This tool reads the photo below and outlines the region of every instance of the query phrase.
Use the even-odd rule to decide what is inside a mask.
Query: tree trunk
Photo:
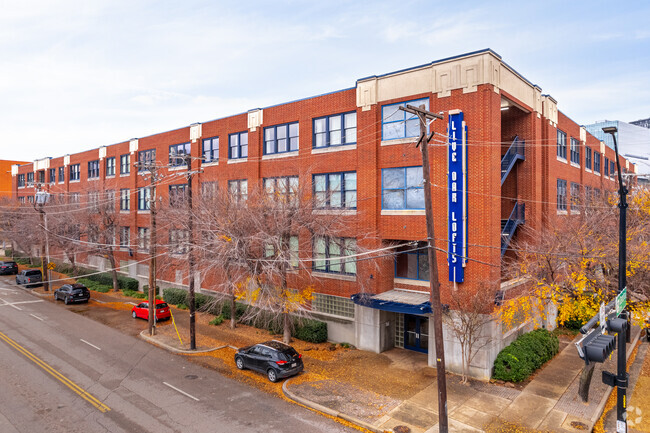
[[[291,341],[291,326],[289,313],[286,310],[283,314],[283,325],[284,323],[283,330],[284,328],[283,335],[283,342],[288,345]]]
[[[236,309],[235,296],[233,293],[230,298],[230,313],[231,317],[230,320],[230,328],[235,330],[236,326]]]
[[[113,253],[113,251],[109,251],[108,256],[111,267],[111,271],[113,282],[113,288],[114,292],[118,292],[119,290],[118,276],[116,266],[116,262],[115,257]]]
[[[578,393],[581,398],[583,402],[588,402],[588,398],[590,385],[592,379],[595,363],[592,363],[584,367],[580,377]]]

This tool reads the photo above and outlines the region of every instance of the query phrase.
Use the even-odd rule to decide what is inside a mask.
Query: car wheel
[[[278,379],[277,374],[275,370],[271,368],[267,372],[267,376],[270,382],[271,382],[275,383]]]
[[[69,303],[69,297],[66,296],[64,299],[65,306],[66,305],[70,304]]]
[[[132,317],[135,319],[137,319],[137,315],[135,311],[132,312]]]
[[[236,357],[235,361],[236,365],[239,370],[243,370],[245,369],[245,365],[244,364],[243,358],[239,357]]]

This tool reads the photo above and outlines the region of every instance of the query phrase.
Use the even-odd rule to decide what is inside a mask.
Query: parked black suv
[[[249,368],[266,374],[268,378],[271,382],[275,382],[279,379],[288,377],[297,374],[302,371],[304,367],[301,357],[293,347],[274,340],[239,349],[235,355],[235,361],[237,368],[241,370]]]
[[[20,285],[24,285],[26,288],[42,286],[42,275],[41,270],[37,269],[28,269],[22,271],[16,275],[16,283]]]
[[[66,284],[54,291],[54,297],[55,301],[61,299],[63,300],[66,305],[73,302],[88,302],[90,298],[90,293],[88,289],[82,284]]]
[[[14,275],[18,274],[18,266],[16,262],[12,261],[0,261],[0,275],[9,275],[13,274]]]

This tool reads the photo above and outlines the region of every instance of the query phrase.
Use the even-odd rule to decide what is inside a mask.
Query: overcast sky
[[[581,125],[604,119],[631,121],[650,116],[650,2],[639,1],[449,2],[415,1],[224,1],[111,1],[0,0],[0,159],[31,160],[81,151],[283,102],[354,86],[357,78],[384,73],[483,48],[491,48],[521,74],[558,100],[559,109]]]

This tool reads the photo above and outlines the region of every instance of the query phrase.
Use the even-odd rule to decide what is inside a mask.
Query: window
[[[231,134],[229,137],[229,159],[248,158],[248,132],[241,132],[239,133]]]
[[[426,242],[418,242],[417,246],[409,245],[398,248],[395,260],[395,278],[400,278],[429,281],[429,274],[428,251]]]
[[[120,192],[120,211],[129,211],[130,209],[130,189],[121,189]]]
[[[88,164],[88,179],[100,178],[99,177],[99,160],[95,160],[93,161],[89,161]]]
[[[80,180],[80,164],[73,164],[75,165],[70,165],[69,170],[69,180],[72,181],[76,181]]]
[[[580,162],[580,149],[579,147],[580,143],[577,139],[573,138],[571,138],[570,149],[570,154],[571,162],[577,164],[581,163]]]
[[[43,170],[41,170],[37,172],[37,179],[38,183],[43,184],[45,183],[45,171]]]
[[[130,245],[130,228],[127,226],[122,226],[120,227],[119,236],[119,244],[121,249],[128,249]]]
[[[25,185],[25,174],[18,174],[17,179],[17,186],[20,187],[24,187]]]
[[[562,131],[558,129],[557,132],[557,156],[566,160],[567,154],[567,134]]]
[[[580,200],[581,202],[580,193],[580,185],[577,183],[572,182],[571,185],[571,210],[574,211],[579,212],[580,210]]]
[[[592,149],[588,147],[585,147],[585,166],[587,169],[591,169],[592,167]]]
[[[593,153],[594,155],[594,172],[596,173],[600,173],[601,171],[601,154],[598,152],[594,151]]]
[[[33,186],[34,180],[34,173],[32,172],[28,172],[27,175],[27,182],[28,186]]]
[[[298,190],[299,180],[298,176],[285,176],[287,177],[264,178],[264,186],[267,196],[271,199],[278,199],[278,198],[284,202],[295,204],[297,205]]]
[[[312,306],[312,311],[339,316],[354,318],[354,302],[349,298],[337,296],[318,293],[313,293]]]
[[[298,236],[290,236],[289,241],[289,252],[288,250],[289,256],[290,266],[296,270],[299,266],[299,240]],[[265,257],[274,257],[276,254],[275,249],[273,244],[265,244]]]
[[[97,213],[99,209],[99,192],[95,191],[90,191],[92,192],[88,192],[88,205],[89,211]]]
[[[108,157],[105,162],[106,176],[114,176],[115,174],[115,157]]]
[[[204,139],[202,149],[203,161],[204,163],[217,162],[219,158],[219,137],[214,137],[212,138]]]
[[[138,188],[138,210],[143,211],[149,211],[150,209],[151,191],[149,187]]]
[[[315,271],[327,272],[352,275],[356,274],[356,258],[341,259],[341,257],[350,256],[356,254],[356,239],[352,238],[326,237],[318,236],[314,238],[313,267]]]
[[[34,202],[34,196],[27,196],[27,199],[30,204],[33,204]]]
[[[610,162],[610,176],[614,177],[616,172],[615,163],[612,159]]]
[[[429,98],[388,105],[382,107],[382,140],[389,140],[402,138],[415,137],[420,136],[420,119],[415,115],[401,110],[400,107],[406,107],[407,104],[417,107],[424,105],[427,111],[429,107]]]
[[[169,229],[169,248],[171,253],[178,254],[183,254],[188,252],[189,234],[189,230],[179,229]]]
[[[148,227],[138,227],[138,249],[142,251],[148,251],[150,247],[150,231]]]
[[[557,210],[566,211],[567,207],[567,203],[566,199],[567,193],[567,180],[557,179]]]
[[[56,181],[56,168],[50,168],[49,171],[48,175],[48,179],[49,183],[55,183]]]
[[[120,156],[120,174],[129,174],[130,172],[130,154],[125,154]]]
[[[213,182],[202,182],[201,185],[201,194],[203,198],[216,198],[218,189],[218,185],[216,181],[211,181]]]
[[[186,157],[190,156],[191,150],[191,145],[189,142],[187,143],[178,144],[170,146],[169,151],[169,163],[171,167],[177,167],[187,165]]]
[[[316,208],[335,208],[356,209],[357,203],[357,177],[356,172],[347,172],[343,173],[333,173],[313,175],[313,188]]]
[[[152,166],[156,164],[156,152],[154,148],[149,150],[145,150],[138,153],[138,171],[141,172],[145,171],[149,171]]]
[[[65,167],[59,167],[58,170],[58,182],[63,183],[65,180]]]
[[[264,128],[264,154],[272,154],[289,152],[298,150],[299,144],[299,131],[298,122]]]
[[[604,174],[605,176],[609,176],[609,166],[610,168],[609,159],[606,157],[604,157]]]
[[[247,200],[248,193],[247,184],[247,179],[241,180],[233,180],[228,182],[230,196],[234,198],[234,200],[238,202]]]
[[[70,193],[69,198],[69,203],[74,204],[78,204],[80,201],[80,193]]]
[[[183,207],[187,198],[187,184],[180,184],[178,185],[169,185],[169,203],[171,207]]]
[[[425,209],[422,166],[417,167],[390,168],[382,170],[382,209]]]
[[[354,144],[357,142],[357,122],[356,112],[338,114],[331,116],[313,119],[313,147],[318,148],[341,145]]]
[[[106,194],[106,211],[109,213],[113,213],[115,209],[115,190],[107,190],[105,196]]]
[[[24,204],[25,202],[25,197],[23,196],[19,197],[18,196],[19,203]]]

